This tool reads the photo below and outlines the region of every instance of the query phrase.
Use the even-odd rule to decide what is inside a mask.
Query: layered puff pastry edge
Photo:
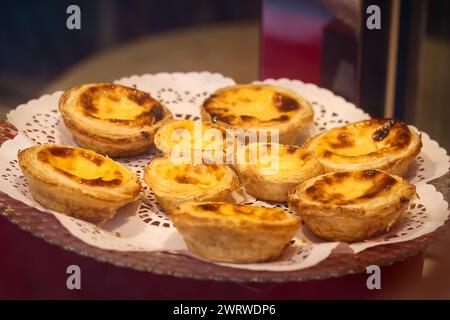
[[[287,202],[287,192],[304,181],[322,173],[322,167],[315,157],[311,152],[296,146],[277,144],[264,144],[257,143],[247,145],[244,150],[246,158],[244,162],[237,161],[233,166],[239,176],[242,185],[244,185],[247,192],[256,198],[271,201]],[[260,150],[264,147],[265,151]],[[253,160],[250,154],[253,154]]]
[[[36,201],[45,207],[89,222],[100,223],[112,218],[115,214],[117,209],[139,198],[141,187],[138,177],[121,164],[87,149],[48,145],[41,145],[21,150],[18,154],[19,164],[21,169],[28,181],[30,193]]]
[[[62,115],[64,122],[80,146],[113,157],[133,156],[147,152],[153,143],[153,138],[156,131],[160,126],[172,118],[171,112],[161,103],[147,93],[137,89],[116,84],[98,83],[96,84],[86,84],[74,87],[64,92],[59,101],[59,109]]]
[[[274,260],[280,256],[300,226],[301,222],[299,218],[286,212],[279,208],[269,208],[220,202],[189,202],[181,205],[172,212],[171,218],[175,225],[182,235],[189,249],[201,257],[216,261],[235,263],[253,263]]]
[[[214,164],[195,164],[171,161],[169,157],[154,158],[146,168],[144,174],[144,180],[154,193],[161,206],[170,214],[174,208],[182,203],[190,201],[222,201],[226,199],[232,191],[236,190],[239,186],[239,180],[236,174],[228,165]]]
[[[290,207],[297,212],[313,232],[320,237],[333,241],[355,242],[365,240],[388,231],[399,220],[411,201],[416,198],[415,187],[398,176],[376,170],[361,170],[357,171],[328,173],[308,180],[291,191],[288,196],[288,202]]]

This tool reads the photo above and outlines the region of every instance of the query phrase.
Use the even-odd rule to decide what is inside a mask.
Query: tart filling
[[[325,239],[350,242],[363,240],[387,231],[397,222],[408,205],[416,196],[415,187],[405,181],[401,177],[377,170],[362,170],[358,171],[329,173],[310,179],[298,186],[289,193],[288,200],[290,206],[302,217],[313,232]]]
[[[302,107],[300,103],[293,97],[285,93],[278,92],[274,87],[259,85],[250,85],[252,86],[237,87],[224,90],[209,97],[204,103],[204,108],[211,116],[213,122],[220,121],[231,125],[242,126],[250,126],[280,122],[285,122],[292,118]]]
[[[371,119],[353,123],[342,127],[335,128],[315,136],[305,143],[304,147],[313,152],[319,160],[324,166],[326,171],[336,171],[366,169],[378,169],[401,175],[405,173],[409,164],[417,155],[420,151],[421,147],[421,143],[420,136],[411,128],[399,121],[388,119]]]
[[[78,143],[82,146],[110,156],[128,156],[135,155],[145,152],[152,144],[155,131],[163,124],[172,118],[170,111],[147,93],[136,89],[114,84],[102,83],[98,84],[88,84],[71,88],[62,95],[59,102],[59,107],[66,125],[73,134]]]
[[[219,261],[239,263],[248,263],[272,260],[279,257],[300,226],[300,219],[278,208],[268,208],[219,202],[189,202],[181,205],[175,209],[171,217],[175,225],[183,236],[189,249],[203,258]]]
[[[207,99],[205,101],[202,106],[202,116],[204,120],[228,128],[258,129],[261,128],[275,128],[280,130],[280,136],[279,141],[282,143],[294,143],[296,139],[300,134],[300,129],[308,125],[312,121],[313,113],[311,106],[305,99],[299,96],[295,92],[282,88],[269,85],[257,84],[249,84],[247,85],[239,85],[223,88],[218,90]]]
[[[57,171],[81,184],[93,185],[110,186],[118,185],[127,181],[129,173],[110,159],[106,158],[91,151],[77,148],[72,148],[54,146],[43,149],[37,153],[38,160],[53,167]]]
[[[166,157],[154,159],[147,167],[144,176],[145,181],[155,194],[161,206],[170,212],[173,208],[181,203],[188,201],[224,200],[231,192],[238,188],[239,184],[238,178],[232,169],[225,165],[211,164],[204,164],[195,165],[175,162]]]
[[[165,114],[165,111],[161,104],[147,93],[136,89],[113,84],[101,84],[90,86],[81,93],[76,105],[76,111],[82,113],[89,117],[103,121],[135,127],[145,125],[151,125],[163,119]]]
[[[245,149],[245,160],[241,163],[239,157],[235,166],[236,170],[243,185],[245,185],[246,191],[257,198],[272,201],[287,201],[287,194],[289,190],[304,181],[310,178],[321,174],[322,170],[321,166],[312,153],[297,146],[277,144],[248,144]]]
[[[222,128],[212,125],[209,123],[203,123],[199,121],[187,120],[176,120],[163,125],[157,132],[155,136],[155,146],[165,154],[170,154],[173,150],[179,152],[189,150],[189,151],[196,150],[224,151],[226,147],[226,133]]]
[[[137,199],[141,188],[139,181],[136,175],[120,164],[108,158],[89,150],[62,146],[45,145],[29,148],[19,152],[19,163],[24,174],[28,179],[30,191],[33,197],[45,207],[92,222],[103,222],[111,218],[118,208]]]

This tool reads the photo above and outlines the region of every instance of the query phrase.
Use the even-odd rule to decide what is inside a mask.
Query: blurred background
[[[257,78],[257,69],[261,4],[259,0],[238,1],[200,0],[193,1],[179,0],[121,0],[73,1],[45,0],[39,1],[25,0],[21,1],[2,1],[0,5],[1,36],[0,63],[0,107],[2,112],[43,93],[67,88],[72,85],[85,82],[110,81],[127,75],[159,72],[205,70],[222,72],[245,82]],[[67,7],[75,3],[81,10],[81,30],[70,30],[66,27]]]
[[[450,1],[444,0],[229,0],[123,0],[38,1],[23,0],[19,1],[1,1],[0,6],[0,120],[10,109],[35,97],[81,83],[113,80],[134,74],[181,71],[208,71],[221,73],[243,83],[257,79],[286,77],[314,83],[332,90],[376,117],[395,117],[408,122],[427,132],[448,150],[450,146],[449,106],[450,94]],[[424,270],[425,288],[415,296],[432,294],[436,297],[450,298],[450,280],[444,275],[450,266],[448,252],[450,241],[449,236],[427,251]],[[67,6],[77,4],[81,10],[81,30],[70,30],[66,28]],[[370,15],[365,11],[372,3],[380,7],[380,29],[369,29],[365,23]]]

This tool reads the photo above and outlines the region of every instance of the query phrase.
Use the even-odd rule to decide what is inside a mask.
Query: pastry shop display
[[[287,281],[329,277],[365,269],[366,264],[382,265],[416,253],[417,247],[432,242],[449,222],[448,199],[440,193],[439,178],[448,173],[448,154],[429,135],[395,119],[372,119],[360,109],[329,91],[297,80],[271,79],[244,85],[235,85],[232,79],[207,72],[163,73],[132,76],[109,83],[88,83],[34,99],[9,112],[6,126],[15,131],[0,133],[0,212],[22,228],[61,246],[101,260],[159,273],[206,279],[249,281]]]

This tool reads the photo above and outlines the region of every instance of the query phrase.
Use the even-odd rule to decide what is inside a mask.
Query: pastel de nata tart
[[[239,181],[234,171],[228,165],[210,164],[201,163],[196,165],[194,164],[172,161],[167,157],[153,159],[146,168],[144,175],[144,180],[154,193],[161,206],[169,213],[177,206],[183,202],[194,201],[222,201],[233,191],[239,187]]]
[[[85,84],[71,88],[62,95],[59,101],[59,109],[66,125],[73,135],[80,146],[113,157],[131,156],[141,154],[147,151],[153,143],[154,133],[160,126],[172,118],[170,111],[161,103],[145,92],[136,89],[115,84],[100,83],[96,84]]]
[[[322,173],[322,168],[320,164],[312,153],[306,150],[296,146],[279,144],[266,144],[256,143],[245,146],[245,159],[241,159],[237,157],[234,167],[238,174],[242,185],[244,185],[247,192],[257,198],[270,201],[287,201],[287,195],[289,190],[306,180]]]
[[[21,169],[28,181],[30,191],[34,199],[45,207],[89,222],[100,223],[112,218],[115,214],[117,209],[139,198],[141,185],[137,176],[121,164],[87,149],[50,145],[42,145],[24,149],[18,153],[18,158]]]
[[[189,249],[199,256],[210,260],[234,263],[253,263],[273,260],[280,256],[300,226],[300,218],[287,213],[279,208],[268,208],[220,202],[189,202],[181,205],[174,210],[171,218],[177,228],[182,235]]]
[[[290,90],[276,86],[261,84],[248,84],[226,87],[218,90],[205,100],[201,108],[202,119],[226,128],[237,129],[279,129],[279,142],[285,144],[294,144],[297,139],[302,133],[302,129],[306,128],[311,124],[313,117],[313,111],[311,106],[307,100]]]
[[[356,171],[329,173],[308,180],[291,191],[288,196],[288,201],[291,208],[296,211],[315,234],[325,239],[336,241],[352,242],[365,240],[388,231],[400,218],[410,202],[416,198],[415,187],[405,181],[401,177],[377,170],[360,170]]]
[[[222,128],[209,123],[199,121],[187,120],[175,120],[167,123],[160,127],[156,133],[154,138],[155,146],[166,155],[181,155],[188,150],[191,156],[194,157],[194,150],[199,150],[201,155],[206,159],[209,154],[212,160],[216,155],[220,158],[220,163],[225,163],[225,153],[227,146],[227,139],[226,131]],[[227,138],[233,142],[233,136]],[[217,153],[215,152],[220,150],[221,154]],[[209,150],[209,153],[204,152]]]
[[[388,119],[371,119],[353,123],[324,132],[317,135],[308,140],[304,145],[305,148],[313,152],[324,167],[325,172],[347,171],[369,169],[373,169],[386,171],[390,173],[402,176],[406,173],[407,168],[420,151],[422,146],[420,135],[411,127],[406,125],[400,121]]]

